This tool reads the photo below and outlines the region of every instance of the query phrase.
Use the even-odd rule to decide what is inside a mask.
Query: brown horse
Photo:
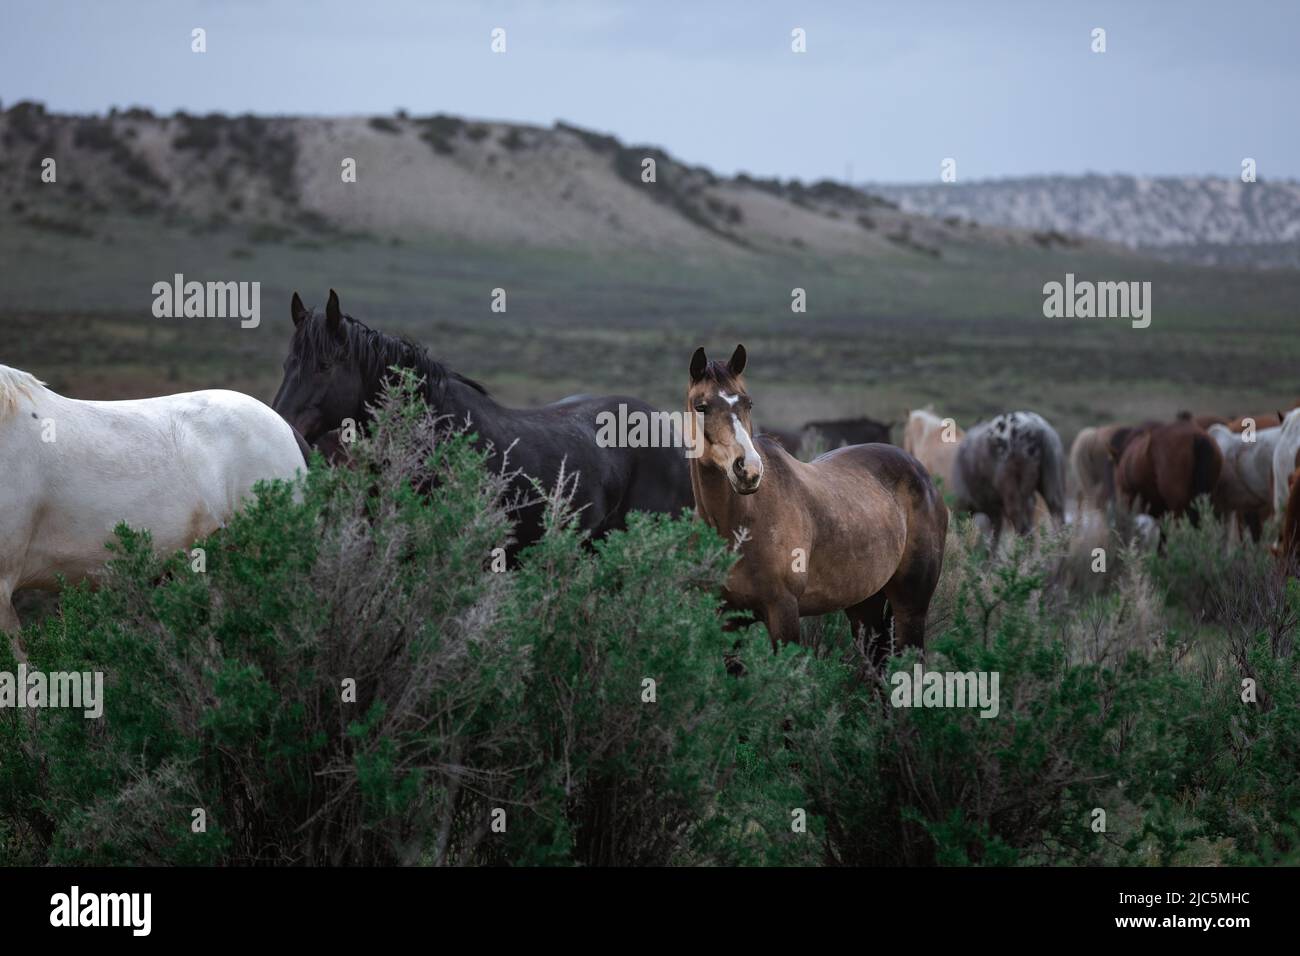
[[[1175,516],[1187,515],[1195,527],[1199,517],[1192,503],[1198,495],[1214,493],[1223,465],[1222,454],[1216,442],[1190,419],[1181,418],[1173,423],[1151,423],[1118,429],[1110,440],[1110,452],[1116,462],[1115,479],[1117,497],[1126,509],[1141,510],[1158,519],[1168,512]]]
[[[1300,406],[1300,401],[1296,401],[1285,409],[1266,413],[1238,417],[1227,423],[1229,428],[1234,432],[1242,432],[1246,427],[1248,422],[1253,422],[1256,430],[1262,430],[1280,426],[1288,411]]]
[[[736,541],[742,557],[730,572],[722,595],[730,606],[753,611],[766,623],[773,646],[799,639],[799,618],[844,610],[856,635],[863,635],[877,663],[887,654],[889,634],[886,600],[894,622],[894,639],[899,646],[923,647],[928,607],[941,572],[948,513],[935,486],[919,462],[894,445],[876,444],[844,446],[805,464],[789,455],[778,442],[763,435],[751,441],[751,402],[742,376],[746,363],[746,351],[739,345],[727,364],[708,360],[702,347],[691,358],[687,405],[695,457],[689,461],[698,515],[728,540]]]

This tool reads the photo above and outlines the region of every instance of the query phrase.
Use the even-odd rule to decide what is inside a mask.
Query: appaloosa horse
[[[537,479],[547,492],[556,487],[561,471],[577,480],[573,501],[581,528],[596,537],[625,526],[627,514],[635,510],[674,513],[690,508],[693,499],[681,435],[673,448],[660,428],[642,429],[640,440],[600,441],[602,418],[627,421],[636,414],[653,423],[665,415],[639,399],[623,396],[575,396],[537,409],[511,409],[498,404],[480,384],[446,368],[415,343],[378,331],[343,313],[336,293],[332,289],[323,314],[305,308],[296,292],[291,303],[294,334],[274,408],[313,444],[322,444],[328,457],[337,458],[341,451],[333,433],[350,417],[360,429],[372,420],[370,407],[377,400],[393,366],[414,370],[422,379],[423,398],[436,413],[449,415],[457,426],[467,420],[479,443],[489,449],[488,467],[499,468],[506,452],[509,471],[518,471],[510,490],[529,499],[515,510],[516,540],[508,549],[509,556],[540,537],[546,505],[537,501],[529,479]]]
[[[959,508],[987,516],[992,526],[994,552],[1000,539],[1004,519],[1010,522],[1018,534],[1028,534],[1033,528],[1037,494],[1041,494],[1055,526],[1063,523],[1065,487],[1063,447],[1055,430],[1038,414],[1026,410],[999,415],[970,429],[958,449],[954,478],[954,490]]]
[[[753,611],[765,622],[773,645],[799,640],[799,618],[844,610],[856,635],[863,637],[877,663],[889,652],[888,611],[892,613],[895,644],[923,648],[927,611],[941,571],[948,514],[937,490],[920,463],[897,447],[884,444],[851,445],[828,452],[809,463],[800,462],[765,434],[751,440],[751,402],[742,376],[747,358],[741,345],[726,364],[708,360],[702,347],[692,355],[687,401],[696,456],[689,462],[698,515],[726,539],[737,542],[741,556],[728,576],[722,595],[730,606]]]
[[[260,401],[235,391],[208,390],[126,401],[82,401],[60,396],[27,372],[0,365],[0,461],[4,462],[4,477],[0,484],[0,631],[16,633],[21,625],[11,603],[11,594],[24,588],[54,589],[98,574],[111,556],[105,545],[119,523],[150,532],[155,550],[170,553],[218,529],[251,493],[258,479],[292,479],[306,464],[291,426]]]

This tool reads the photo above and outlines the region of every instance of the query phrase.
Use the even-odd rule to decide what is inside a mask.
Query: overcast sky
[[[726,173],[885,181],[935,181],[943,158],[954,157],[961,180],[1047,173],[1107,172],[1237,176],[1244,156],[1257,159],[1260,178],[1300,178],[1300,1],[1124,0],[1118,3],[1065,0],[889,0],[770,2],[766,0],[549,0],[449,3],[424,0],[0,0],[0,99],[38,99],[57,112],[104,112],[111,106],[143,105],[159,111],[343,114],[440,112],[549,125],[559,119],[664,148],[680,158]],[[189,52],[193,27],[207,30],[207,53]],[[507,53],[491,53],[490,32],[505,28]],[[806,30],[807,53],[791,52],[791,30]],[[1093,54],[1091,32],[1105,28],[1107,52]]]

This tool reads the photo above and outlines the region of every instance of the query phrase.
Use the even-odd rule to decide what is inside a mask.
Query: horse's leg
[[[1254,543],[1258,544],[1262,535],[1262,511],[1259,509],[1250,509],[1244,513],[1245,524],[1249,532]]]
[[[844,610],[849,620],[854,640],[860,637],[874,667],[879,669],[891,652],[887,607],[887,599],[883,591],[859,603]]]
[[[784,643],[798,643],[800,635],[798,605],[797,599],[789,595],[784,595],[764,605],[761,612],[762,617],[768,629],[774,653]]]
[[[1056,488],[1056,482],[1044,467],[1040,472],[1038,492],[1041,496],[1051,518],[1054,530],[1059,530],[1065,523],[1064,495],[1063,488]]]
[[[722,627],[724,633],[736,633],[742,630],[746,630],[758,621],[754,614],[746,609],[740,608],[727,602],[724,607],[725,612],[745,611],[745,616],[737,616],[733,614],[729,614]],[[724,665],[728,674],[734,677],[744,676],[746,668],[740,656],[742,640],[736,639],[730,651],[724,651]]]
[[[1003,518],[1002,514],[999,510],[997,513],[988,515],[992,531],[992,535],[990,549],[990,559],[996,559],[998,555],[1000,542],[1003,529]]]
[[[7,634],[16,658],[21,663],[26,662],[27,658],[19,637],[21,622],[12,605],[12,586],[7,582],[0,582],[0,634]]]
[[[897,570],[883,590],[888,599],[893,618],[893,641],[896,649],[913,648],[924,651],[928,610],[941,575],[947,524],[945,513],[943,521],[918,528],[911,534]]]

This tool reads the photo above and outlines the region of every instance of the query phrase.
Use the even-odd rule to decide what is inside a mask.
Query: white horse
[[[1272,492],[1275,512],[1280,514],[1284,512],[1289,489],[1288,479],[1296,467],[1297,457],[1300,453],[1300,407],[1286,413],[1280,428],[1280,434],[1273,452],[1273,485]]]
[[[260,479],[291,479],[306,463],[293,429],[272,409],[251,397],[234,391],[208,390],[145,399],[110,402],[73,400],[55,393],[29,373],[0,365],[0,571],[0,632],[16,633],[21,625],[11,603],[12,593],[27,588],[57,589],[60,574],[71,584],[97,574],[110,556],[105,546],[118,522],[151,532],[154,546],[161,554],[185,547],[223,525]]]
[[[1223,512],[1230,513],[1250,528],[1253,537],[1259,538],[1261,522],[1274,512],[1273,477],[1273,457],[1282,431],[1281,427],[1264,428],[1253,434],[1253,441],[1245,441],[1243,435],[1222,424],[1214,423],[1206,429],[1223,453],[1223,466],[1212,497],[1216,507]]]

